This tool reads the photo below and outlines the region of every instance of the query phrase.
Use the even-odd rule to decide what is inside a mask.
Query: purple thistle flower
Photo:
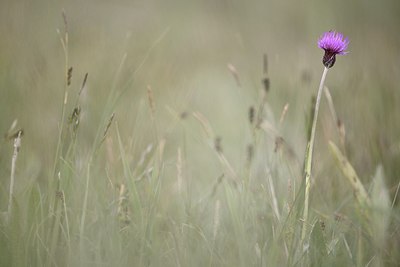
[[[328,31],[330,32],[326,32],[319,38],[318,42],[318,46],[326,51],[325,52],[322,62],[326,68],[331,68],[334,64],[336,60],[336,55],[343,55],[347,54],[347,51],[344,51],[347,49],[349,42],[348,38],[344,38],[343,34],[333,31]]]

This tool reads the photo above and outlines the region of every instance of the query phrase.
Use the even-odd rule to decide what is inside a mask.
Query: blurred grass
[[[399,111],[400,38],[398,32],[400,5],[398,1],[269,1],[171,1],[117,1],[4,1],[0,4],[0,133],[5,135],[15,118],[25,133],[17,163],[13,210],[10,221],[2,220],[0,235],[0,266],[48,265],[61,266],[130,266],[273,266],[277,264],[327,266],[395,266],[399,260],[399,209],[397,195],[400,171]],[[342,152],[355,170],[371,198],[371,222],[363,221],[349,183],[342,175],[329,151],[328,140],[340,143],[336,123],[323,99],[318,127],[310,205],[309,247],[306,254],[299,244],[301,204],[301,168],[306,141],[306,117],[323,68],[321,63],[322,51],[315,46],[318,36],[330,28],[341,31],[350,38],[349,54],[339,59],[326,80],[338,115],[345,128],[345,145]],[[0,144],[0,207],[2,212],[7,210],[9,180],[13,147],[11,140],[3,139]],[[69,37],[69,64],[73,69],[65,120],[60,121],[64,95],[65,73],[63,50],[56,30],[65,31],[61,14],[63,8],[67,14]],[[79,125],[75,135],[68,121],[75,106],[85,73],[89,73],[87,84],[79,98]],[[249,124],[248,118],[249,106],[264,107],[260,117],[264,120],[261,129]],[[268,57],[267,75],[272,85],[265,97],[261,81],[265,76],[262,65],[264,52]],[[214,134],[208,135],[204,130],[204,124],[193,116],[194,111],[204,117]],[[63,124],[60,158],[56,157],[57,138]],[[149,105],[147,89],[151,85],[154,115]],[[283,123],[279,122],[282,110],[288,102],[289,108]],[[235,67],[241,86],[229,70],[228,63]],[[113,112],[114,118],[103,142],[102,137]],[[249,162],[247,153],[250,144],[255,154]],[[87,209],[82,208],[86,197]],[[215,146],[217,136],[220,144]]]

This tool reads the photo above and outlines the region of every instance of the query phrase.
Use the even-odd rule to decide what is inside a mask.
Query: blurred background
[[[140,105],[146,104],[146,89],[149,84],[154,92],[158,124],[162,135],[170,134],[168,143],[179,142],[179,131],[172,130],[175,119],[171,110],[178,113],[198,111],[207,117],[226,149],[226,153],[234,165],[243,160],[246,143],[250,135],[247,118],[249,106],[257,104],[263,85],[263,53],[268,57],[267,75],[271,84],[268,101],[277,121],[285,104],[290,105],[280,133],[292,147],[301,162],[306,139],[305,120],[313,96],[316,92],[322,70],[321,58],[323,51],[317,47],[317,40],[322,33],[332,29],[342,32],[350,38],[349,55],[338,57],[335,67],[329,72],[326,84],[330,89],[337,112],[345,127],[348,156],[367,183],[377,164],[384,163],[389,186],[394,186],[398,180],[400,163],[399,116],[400,42],[399,27],[400,1],[389,1],[278,1],[112,1],[12,1],[2,0],[0,4],[0,132],[5,133],[16,118],[24,131],[23,154],[28,162],[40,172],[53,162],[63,98],[64,68],[64,55],[58,32],[64,33],[62,9],[67,16],[69,37],[69,64],[73,69],[70,98],[75,100],[85,73],[89,73],[87,85],[81,98],[82,114],[81,121],[83,146],[94,138],[110,91],[124,91],[123,95],[112,108],[125,136],[134,138],[140,147],[150,142],[149,112],[139,113]],[[317,154],[327,150],[326,141],[336,135],[326,103],[322,104],[321,124],[325,131],[318,132],[318,139],[324,141],[317,147]],[[7,160],[13,148],[3,142],[1,149],[2,178],[7,177],[9,172]],[[240,85],[229,70],[228,63],[236,69]],[[133,128],[140,128],[135,137],[130,136]],[[67,114],[74,107],[70,104]]]
[[[330,90],[337,115],[343,125],[341,136],[324,97],[318,124],[315,162],[315,196],[324,200],[321,209],[336,209],[335,200],[351,196],[351,189],[336,168],[328,147],[329,139],[340,145],[340,138],[345,131],[345,142],[343,148],[367,189],[378,165],[382,163],[390,199],[394,198],[400,175],[400,1],[345,0],[327,1],[310,0],[292,1],[267,0],[261,1],[219,0],[187,1],[180,0],[166,1],[106,1],[102,0],[40,1],[0,0],[0,135],[6,134],[15,119],[24,132],[17,170],[16,195],[37,182],[44,184],[53,174],[64,94],[65,74],[65,57],[61,41],[66,30],[62,12],[66,13],[68,38],[68,66],[73,68],[66,109],[65,125],[77,104],[81,107],[75,175],[79,178],[83,172],[97,133],[102,133],[112,112],[115,117],[100,160],[116,178],[123,172],[112,165],[120,160],[116,127],[126,149],[128,162],[134,167],[149,146],[157,146],[160,139],[165,140],[165,180],[170,189],[162,192],[161,199],[168,203],[168,196],[173,195],[180,150],[184,151],[185,175],[192,180],[192,191],[199,198],[211,189],[211,185],[221,174],[221,167],[213,151],[215,137],[229,164],[240,177],[245,171],[248,145],[253,143],[253,129],[249,122],[249,107],[259,106],[264,95],[267,103],[264,116],[273,129],[260,139],[267,140],[259,143],[259,169],[278,163],[274,178],[282,182],[280,191],[285,192],[289,180],[300,178],[307,136],[306,124],[312,97],[317,91],[323,68],[322,61],[323,51],[317,47],[317,40],[325,31],[337,30],[350,38],[349,54],[338,57],[335,65],[328,73],[326,85]],[[1,209],[6,208],[13,141],[3,138],[0,145],[0,171]],[[275,158],[276,137],[282,137],[296,165],[291,171],[285,171],[287,158]],[[194,111],[208,121],[215,135],[208,139],[203,130],[205,124],[193,115]],[[262,81],[269,78],[270,88],[266,94]],[[86,86],[78,97],[86,72],[88,76]],[[284,120],[279,120],[286,104],[288,108]],[[104,173],[103,166],[98,165],[98,173]],[[149,91],[153,102],[149,105]]]

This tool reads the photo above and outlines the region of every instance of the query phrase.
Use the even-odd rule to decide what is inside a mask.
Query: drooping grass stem
[[[306,152],[305,157],[304,169],[305,189],[304,209],[303,214],[303,224],[301,236],[301,240],[304,241],[307,230],[308,221],[309,201],[311,182],[311,178],[312,164],[313,154],[315,139],[316,128],[320,103],[323,90],[324,86],[325,79],[328,71],[328,67],[325,67],[322,75],[316,99],[313,117],[312,126],[309,139],[308,140]]]

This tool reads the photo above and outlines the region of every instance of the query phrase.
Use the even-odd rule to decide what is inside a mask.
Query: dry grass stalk
[[[230,71],[234,78],[238,86],[241,87],[241,83],[240,81],[238,72],[235,66],[231,64],[228,64],[227,67],[229,71]]]
[[[214,216],[213,233],[213,238],[215,241],[218,231],[218,230],[220,223],[220,201],[221,200],[217,199],[215,205],[214,212]]]
[[[73,67],[69,67],[67,71],[67,86],[70,86],[72,78]]]
[[[286,103],[282,111],[279,122],[280,124],[281,126],[286,116],[287,112],[289,108],[289,103]]]
[[[259,125],[260,128],[264,130],[264,131],[272,136],[279,136],[279,132],[276,129],[269,121],[265,120],[263,120]]]
[[[105,140],[106,137],[110,127],[115,116],[115,113],[111,113],[113,114],[111,115],[105,129],[103,133],[103,135],[101,143]]]
[[[155,104],[153,91],[150,85],[148,85],[147,88],[147,94],[149,105],[151,112],[152,117],[154,120],[155,110]]]
[[[124,199],[125,191],[125,186],[124,184],[120,184],[119,188],[119,192],[118,205],[117,214],[120,215],[123,213],[123,202],[125,198]]]
[[[222,182],[224,177],[224,174],[223,174],[219,176],[216,180],[213,186],[213,188],[210,195],[210,198],[214,197],[217,191],[218,187]]]
[[[268,73],[268,58],[267,54],[264,54],[263,57],[263,74],[266,76]]]
[[[270,192],[271,201],[272,201],[271,205],[276,217],[279,223],[281,219],[281,218],[278,205],[278,201],[276,196],[274,184],[272,180],[272,178],[269,170],[267,170],[268,176],[267,174],[268,180],[268,185]]]
[[[22,130],[19,130],[16,135],[14,139],[14,150],[12,158],[11,171],[10,182],[9,195],[9,199],[7,213],[7,218],[9,219],[11,215],[12,209],[14,184],[15,180],[15,175],[16,163],[18,155],[21,145],[21,140],[23,132]]]
[[[251,106],[249,109],[249,121],[251,125],[253,125],[255,120],[256,115],[256,111],[254,107],[255,106]]]
[[[331,96],[329,88],[326,86],[325,85],[324,90],[325,96],[328,103],[328,106],[334,121],[337,122],[338,120],[337,114],[333,103],[332,96]]]
[[[193,117],[197,119],[200,123],[202,125],[203,129],[206,134],[208,138],[212,138],[214,137],[214,133],[208,121],[204,115],[199,112],[193,112]]]
[[[177,182],[178,192],[180,193],[182,192],[183,176],[183,165],[182,150],[179,146],[177,152],[177,161],[176,165],[177,169]]]
[[[165,147],[166,141],[165,137],[164,139],[163,137],[159,142],[158,146],[158,150],[159,154],[158,154],[160,162],[162,162],[164,154]]]
[[[79,97],[86,86],[87,81],[88,77],[88,73],[86,73],[84,77],[84,79],[80,90],[78,94],[78,98]]]
[[[325,96],[327,100],[328,104],[333,120],[336,124],[339,136],[340,143],[345,153],[345,135],[346,137],[345,127],[342,121],[338,118],[337,113],[334,106],[331,94],[329,88],[325,86],[324,88]]]
[[[262,83],[264,87],[264,90],[265,94],[269,92],[270,86],[270,79],[268,77],[268,59],[267,54],[264,54],[263,57],[263,74],[264,78],[262,79]],[[265,98],[265,95],[264,96]]]
[[[224,168],[226,173],[227,173],[229,178],[231,178],[231,180],[236,186],[237,180],[238,182],[238,177],[232,166],[226,158],[224,154],[220,152],[217,152],[217,153],[219,160]]]
[[[332,142],[330,140],[329,145],[331,150],[344,176],[347,178],[353,189],[354,196],[362,208],[370,207],[371,201],[367,193],[356,172],[345,156],[341,153],[337,146]]]
[[[247,147],[247,161],[249,165],[252,161],[254,157],[254,148],[253,144],[249,144]]]
[[[17,125],[18,121],[16,118],[11,125],[9,129],[5,135],[5,139],[12,139],[12,134]]]

